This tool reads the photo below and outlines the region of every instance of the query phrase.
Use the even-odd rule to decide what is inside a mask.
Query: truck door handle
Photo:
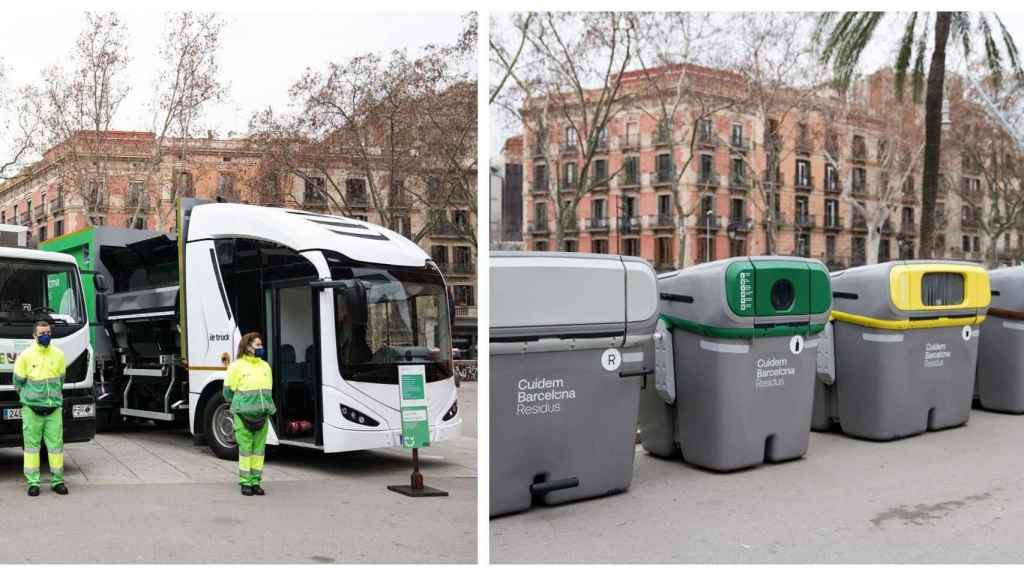
[[[577,487],[579,485],[579,481],[577,477],[573,477],[562,479],[549,481],[539,482],[531,484],[530,489],[531,494],[535,496],[546,494],[550,492],[560,490]]]

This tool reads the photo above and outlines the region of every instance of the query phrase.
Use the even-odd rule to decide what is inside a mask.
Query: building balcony
[[[960,222],[962,230],[975,230],[979,227],[976,219],[972,217],[962,217]]]
[[[656,219],[654,223],[654,227],[658,229],[675,229],[675,220],[673,214],[669,213],[658,213]]]
[[[865,217],[854,216],[851,221],[851,230],[858,231],[867,231],[867,226]]]
[[[634,235],[639,234],[642,228],[640,218],[636,216],[624,216],[619,218],[619,233],[625,235]]]
[[[354,208],[366,208],[369,206],[368,195],[364,193],[360,194],[354,193],[346,193],[345,198],[348,206]]]
[[[752,148],[749,139],[741,136],[731,136],[729,140],[729,144],[731,152],[745,154]]]
[[[649,177],[651,184],[656,187],[671,186],[675,180],[675,174],[674,170],[667,170],[663,169],[650,172]]]
[[[745,174],[740,174],[732,173],[729,178],[729,187],[730,191],[744,193],[749,191],[752,187],[752,181],[750,177],[744,173]]]
[[[464,238],[469,236],[469,229],[467,225],[463,223],[458,223],[445,220],[440,222],[435,223],[431,230],[432,237]]]
[[[451,264],[449,274],[460,275],[474,275],[476,271],[474,262],[455,262]]]
[[[766,170],[762,172],[762,182],[764,183],[765,189],[774,189],[778,190],[782,188],[784,180],[783,175],[779,170],[773,175]]]
[[[859,184],[855,182],[851,186],[850,194],[854,196],[861,197],[866,196],[868,192],[866,184],[862,183]]]
[[[577,235],[579,231],[579,226],[578,219],[574,216],[566,222],[563,228],[563,233],[567,235]]]
[[[640,177],[639,173],[624,172],[618,175],[617,182],[619,188],[636,188],[640,186]]]
[[[715,230],[719,230],[721,227],[720,219],[718,215],[699,214],[697,221],[697,227],[698,231]]]
[[[545,177],[540,179],[535,179],[532,183],[531,192],[535,194],[540,193],[547,193],[549,188],[548,181]]]
[[[808,175],[802,177],[797,173],[794,177],[794,188],[799,191],[804,191],[809,192],[813,190],[813,177]]]
[[[881,227],[881,233],[886,235],[890,235],[894,233],[894,228],[890,219],[886,219],[883,223]]]
[[[144,212],[150,211],[152,207],[148,195],[143,193],[138,195],[130,194],[125,198],[125,203],[124,207],[126,212],[134,212],[137,210]]]
[[[795,141],[794,148],[796,154],[804,156],[809,156],[813,154],[813,143],[810,137],[805,135],[798,135]]]
[[[726,229],[730,232],[746,234],[753,230],[753,218],[730,218],[730,223]]]
[[[592,233],[597,232],[608,232],[609,228],[609,219],[602,217],[592,217],[587,223],[587,230]]]
[[[841,180],[837,178],[831,179],[833,180],[826,179],[824,189],[824,193],[830,195],[838,195],[842,194],[843,188],[843,184]]]
[[[567,191],[575,191],[577,188],[577,184],[576,180],[572,179],[562,179],[560,186],[560,191],[564,192]]]
[[[794,227],[802,229],[810,229],[815,227],[816,223],[816,215],[805,213],[799,213],[799,212],[794,215]]]
[[[600,174],[591,176],[590,192],[606,192],[609,188],[609,178],[607,174]]]
[[[539,235],[548,235],[550,232],[549,224],[546,222],[531,222],[528,226],[528,230],[530,234]]]
[[[703,172],[698,173],[697,184],[699,189],[713,190],[718,188],[720,184],[719,174],[713,171]]]
[[[530,147],[532,158],[544,158],[546,155],[546,142],[542,141],[535,141]]]
[[[628,134],[619,137],[619,149],[624,151],[633,150],[638,150],[640,147],[640,139],[638,135],[632,134]]]
[[[717,147],[718,143],[718,137],[712,132],[699,131],[697,138],[697,145],[702,148],[709,149],[713,149]]]
[[[851,152],[851,159],[854,163],[863,164],[867,162],[868,156],[866,146],[861,145],[859,146],[853,146]]]
[[[50,210],[51,214],[56,215],[61,213],[65,210],[64,197],[58,197],[50,202]]]
[[[569,142],[560,144],[560,154],[564,156],[577,156],[579,150],[576,142]]]
[[[916,229],[917,231],[916,223],[912,220],[905,220],[901,222],[900,232],[898,236],[901,238],[911,238],[916,237]]]
[[[841,216],[835,215],[830,216],[826,214],[823,224],[823,228],[828,231],[839,231],[843,229],[843,220]]]
[[[27,225],[31,223],[30,212],[26,210],[20,213],[20,217],[16,223],[18,225]]]
[[[859,251],[855,251],[850,259],[850,267],[862,266],[866,264],[866,253]]]
[[[608,140],[605,136],[605,138],[598,138],[593,141],[593,149],[595,153],[602,154],[607,153],[609,147],[608,144]]]
[[[47,214],[46,209],[45,211],[45,206],[40,205],[34,208],[33,210],[35,222],[40,222],[45,221]]]

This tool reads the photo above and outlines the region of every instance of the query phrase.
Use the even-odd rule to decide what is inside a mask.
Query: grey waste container
[[[644,347],[650,342],[657,319],[657,281],[651,265],[638,258],[586,254],[493,252],[490,259],[490,515],[495,516],[528,509],[534,501],[553,504],[625,491],[632,479],[639,392],[653,368]]]
[[[989,271],[991,302],[986,318],[982,324],[979,345],[975,394],[981,406],[988,410],[1019,414],[1024,413],[1024,265]]]
[[[644,388],[641,400],[640,424],[643,447],[652,454],[668,457],[680,454],[688,463],[715,470],[726,471],[803,457],[808,447],[813,397],[817,338],[830,316],[831,295],[828,271],[819,261],[800,258],[763,256],[726,259],[658,276],[661,323],[653,345],[656,350],[656,386]]]
[[[833,375],[819,375],[813,423],[815,429],[824,429],[835,423],[848,435],[875,440],[887,440],[965,424],[970,416],[978,349],[978,330],[973,327],[983,321],[990,299],[988,275],[980,265],[953,261],[897,261],[846,269],[832,274],[833,318],[831,349],[823,344],[820,352],[832,354]]]

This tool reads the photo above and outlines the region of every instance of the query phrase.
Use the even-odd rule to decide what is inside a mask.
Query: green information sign
[[[425,365],[413,365],[411,366],[398,366],[401,394],[401,415],[402,421],[401,442],[403,447],[413,449],[429,446],[429,432],[428,405],[425,394]]]

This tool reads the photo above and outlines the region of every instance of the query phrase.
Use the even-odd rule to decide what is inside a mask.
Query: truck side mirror
[[[105,293],[108,289],[108,285],[104,275],[96,272],[93,276],[93,281],[96,292],[101,293]]]
[[[108,300],[107,302],[108,295],[101,291],[95,295],[95,303],[96,321],[102,324],[106,324],[108,319]],[[98,286],[96,290],[99,290]]]

